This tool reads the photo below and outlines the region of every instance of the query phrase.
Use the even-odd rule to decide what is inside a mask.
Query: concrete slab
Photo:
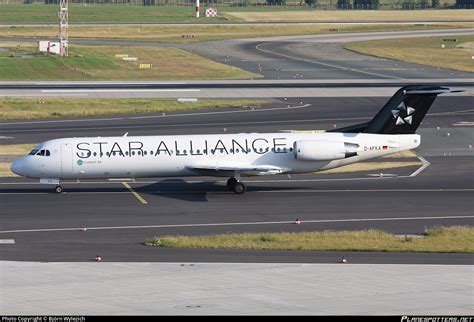
[[[474,314],[474,266],[408,265],[297,264],[226,264],[132,263],[39,263],[2,261],[0,265],[0,311],[5,315],[32,314],[50,315],[77,314],[110,315],[205,314],[370,314]]]

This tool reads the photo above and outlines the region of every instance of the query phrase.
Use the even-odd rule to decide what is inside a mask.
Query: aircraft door
[[[63,175],[72,174],[73,170],[73,163],[72,150],[72,146],[73,145],[65,143],[67,144],[61,144],[61,174]]]

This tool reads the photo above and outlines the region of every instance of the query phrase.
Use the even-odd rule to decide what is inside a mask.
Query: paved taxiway
[[[472,101],[470,96],[438,97],[419,131],[423,136],[420,153],[432,164],[416,176],[410,177],[419,167],[412,167],[386,171],[389,176],[379,177],[374,172],[339,175],[313,175],[252,178],[248,180],[249,192],[241,197],[227,191],[223,181],[215,178],[149,179],[127,183],[146,203],[139,200],[120,182],[65,183],[66,192],[62,195],[52,194],[47,188],[22,179],[3,179],[0,185],[1,223],[0,240],[14,240],[14,244],[1,245],[0,254],[5,260],[89,261],[98,253],[112,261],[212,261],[271,262],[336,262],[342,254],[337,252],[261,252],[214,250],[181,250],[143,247],[141,243],[148,237],[163,234],[202,234],[235,231],[302,231],[306,230],[379,228],[399,234],[421,233],[425,228],[440,225],[472,225],[474,221],[472,212],[474,187],[472,178],[474,150],[468,147],[474,140]],[[297,129],[330,129],[369,120],[381,107],[388,98],[367,97],[363,98],[320,98],[300,100],[275,99],[270,105],[254,110],[249,109],[199,112],[188,115],[149,115],[137,118],[123,117],[83,121],[51,121],[2,123],[0,133],[3,143],[24,143],[68,136],[122,135],[125,131],[131,135],[209,133],[236,133],[258,130],[262,132]],[[352,262],[379,263],[444,263],[473,264],[473,256],[468,254],[397,254],[358,253],[350,255]],[[304,222],[300,225],[292,224],[296,217]]]
[[[163,42],[97,39],[70,39],[71,44],[125,46],[167,46],[181,48],[204,56],[219,62],[230,65],[262,75],[266,79],[276,80],[281,79],[373,79],[403,81],[408,81],[412,79],[451,79],[474,78],[474,73],[462,72],[449,69],[425,66],[363,55],[343,49],[345,43],[358,41],[421,37],[445,37],[454,38],[458,35],[474,35],[474,28],[463,28],[459,29],[405,31],[391,32],[347,33],[338,33],[298,36],[260,37],[260,38],[188,43],[167,43]],[[36,38],[0,38],[0,41],[22,41],[37,42]]]

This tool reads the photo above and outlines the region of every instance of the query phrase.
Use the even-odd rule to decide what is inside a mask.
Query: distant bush
[[[339,9],[351,9],[352,7],[351,0],[338,0],[337,3],[338,10]]]
[[[462,8],[474,8],[474,0],[456,0],[456,6]]]
[[[286,0],[266,0],[267,4],[272,5],[282,5],[286,4]]]
[[[438,8],[440,5],[440,1],[438,0],[432,0],[432,7],[434,8]]]
[[[353,5],[355,9],[378,9],[379,7],[379,0],[354,0],[354,4]]]

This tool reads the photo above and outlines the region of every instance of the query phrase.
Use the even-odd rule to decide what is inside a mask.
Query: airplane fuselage
[[[47,141],[35,148],[36,151],[48,151],[39,156],[37,152],[17,161],[11,170],[26,177],[43,179],[47,178],[62,180],[67,179],[169,177],[209,175],[216,176],[229,176],[230,169],[237,169],[242,166],[242,171],[234,171],[243,176],[286,173],[290,174],[314,172],[334,168],[353,163],[414,148],[420,145],[420,136],[416,134],[393,135],[354,133],[255,133],[169,136],[103,137],[66,138]],[[259,171],[262,166],[272,167],[269,171]],[[251,165],[255,166],[257,170],[251,171],[245,168]],[[340,146],[339,150],[330,147]]]

